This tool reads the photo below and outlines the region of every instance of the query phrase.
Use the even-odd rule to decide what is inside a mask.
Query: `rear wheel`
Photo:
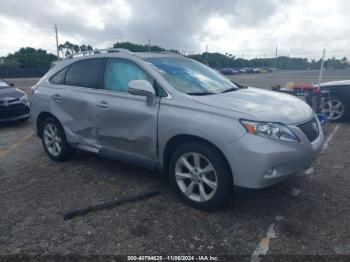
[[[343,121],[346,117],[347,110],[344,102],[343,101],[343,100],[336,96],[331,96],[329,100],[325,102],[323,108],[322,112],[325,113],[330,121],[335,121],[333,122],[339,121]]]
[[[74,152],[74,150],[68,143],[65,136],[63,129],[57,120],[49,116],[43,123],[41,132],[42,136],[42,142],[45,150],[48,155],[52,159],[56,161],[64,161],[71,157]]]
[[[193,207],[206,210],[214,210],[223,206],[228,200],[233,188],[232,177],[230,170],[220,154],[213,148],[203,143],[189,143],[183,145],[176,149],[171,158],[169,165],[170,177],[177,192],[183,201]]]

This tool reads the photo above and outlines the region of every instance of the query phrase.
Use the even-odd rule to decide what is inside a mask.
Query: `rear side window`
[[[104,61],[101,57],[97,59],[88,59],[76,62],[71,65],[66,73],[65,80],[65,84],[67,85],[83,87],[92,88],[97,88],[100,86],[101,78],[103,70]]]
[[[65,76],[68,68],[66,68],[60,71],[50,79],[50,82],[54,84],[63,85],[64,85],[65,81]]]

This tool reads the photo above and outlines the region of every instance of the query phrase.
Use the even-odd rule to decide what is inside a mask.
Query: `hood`
[[[0,101],[7,101],[19,98],[23,96],[24,94],[24,92],[15,88],[11,87],[7,87],[9,88],[0,88]]]
[[[314,114],[310,106],[300,99],[287,94],[255,88],[247,88],[227,93],[203,96],[192,96],[193,100],[199,103],[214,107],[234,111],[232,112],[240,113],[237,118],[249,118],[249,120],[272,122],[278,122],[286,124],[294,124],[304,122],[311,119]]]

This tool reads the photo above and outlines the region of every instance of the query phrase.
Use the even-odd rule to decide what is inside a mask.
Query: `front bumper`
[[[321,126],[318,122],[320,132],[318,137],[311,143],[301,129],[296,126],[289,126],[300,139],[300,143],[295,143],[278,141],[262,137],[248,134],[226,147],[224,153],[230,165],[233,175],[234,185],[249,188],[262,188],[274,185],[282,181],[292,174],[310,167],[312,163],[317,157],[322,149],[324,141],[324,137]]]
[[[29,118],[29,115],[30,107],[24,104],[20,103],[21,104],[17,104],[6,107],[0,107],[0,122],[5,122],[14,121],[26,118]]]

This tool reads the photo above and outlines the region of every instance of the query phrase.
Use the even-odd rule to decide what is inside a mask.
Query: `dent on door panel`
[[[89,140],[93,139],[93,134],[96,133],[96,129],[94,125],[93,112],[90,105],[88,101],[80,100],[81,101],[76,100],[76,101],[70,103],[63,110],[69,115],[69,119],[67,119],[67,123],[70,127],[72,132],[82,138]]]
[[[153,160],[157,158],[156,154],[157,136],[157,123],[158,103],[154,106],[146,106],[146,99],[142,97],[129,98],[125,97],[105,98],[103,99],[110,104],[110,108],[107,110],[100,110],[97,116],[98,138],[100,145],[114,151],[124,152],[130,154],[151,159]]]
[[[80,88],[76,88],[76,90],[67,90],[63,99],[62,100],[62,105],[57,105],[57,111],[54,107],[51,112],[60,112],[59,118],[65,128],[68,129],[68,140],[73,143],[82,143],[94,145],[96,144],[96,127],[94,117],[95,94],[86,89],[80,90]],[[52,103],[53,107],[56,103]]]

